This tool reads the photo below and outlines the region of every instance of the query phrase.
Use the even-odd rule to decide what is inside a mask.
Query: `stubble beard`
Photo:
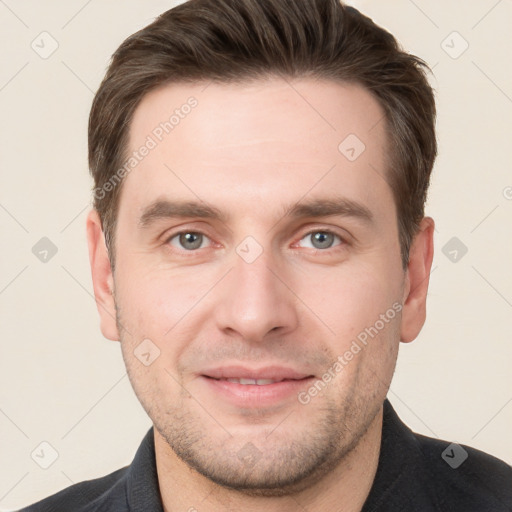
[[[189,409],[188,404],[195,403],[183,387],[177,403],[163,408],[158,396],[147,392],[158,388],[140,382],[136,365],[130,341],[126,338],[119,307],[116,302],[116,320],[126,367],[131,384],[137,397],[159,433],[176,456],[191,468],[218,485],[248,496],[276,497],[296,494],[312,486],[344,462],[361,441],[376,417],[382,404],[379,402],[370,409],[368,404],[375,404],[375,396],[364,395],[359,397],[356,391],[357,378],[353,382],[350,390],[346,390],[344,400],[337,400],[331,395],[325,395],[323,405],[296,405],[301,409],[302,417],[315,417],[292,439],[286,437],[287,422],[293,423],[294,412],[289,413],[289,418],[276,428],[282,418],[275,420],[275,425],[267,429],[271,434],[258,433],[252,438],[236,438],[224,430],[220,435],[212,437],[211,415],[199,407],[194,412]],[[240,456],[249,445],[254,455],[249,463]],[[308,407],[314,407],[311,414],[303,409]]]

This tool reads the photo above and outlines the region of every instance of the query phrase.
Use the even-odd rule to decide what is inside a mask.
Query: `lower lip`
[[[314,377],[309,377],[298,380],[286,380],[270,384],[263,385],[249,384],[245,385],[225,380],[211,378],[203,375],[201,378],[209,388],[214,391],[217,395],[226,399],[234,405],[240,407],[261,407],[274,405],[293,396],[297,397],[298,393],[309,386]]]

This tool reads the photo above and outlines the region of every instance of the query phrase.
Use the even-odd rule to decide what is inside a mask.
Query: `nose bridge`
[[[216,313],[217,320],[220,329],[235,331],[244,338],[260,342],[270,331],[279,329],[284,331],[295,327],[297,320],[293,298],[292,294],[278,276],[277,256],[272,254],[270,249],[265,249],[251,237],[247,237],[236,249],[236,254],[233,255],[233,266],[226,282],[221,304],[217,304]]]
[[[240,298],[251,299],[253,302],[260,298],[266,299],[269,302],[276,299],[276,295],[280,295],[283,291],[278,289],[278,280],[274,272],[271,271],[273,261],[275,258],[268,250],[263,252],[252,260],[253,255],[247,260],[244,255],[240,255],[243,245],[237,249],[237,256],[234,260],[233,279]],[[250,246],[248,254],[254,251]]]

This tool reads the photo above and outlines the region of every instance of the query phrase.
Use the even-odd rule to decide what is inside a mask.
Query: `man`
[[[94,289],[104,337],[119,342],[133,389],[153,423],[131,465],[104,477],[75,485],[23,510],[122,511],[222,511],[226,510],[277,511],[503,511],[512,509],[512,467],[475,449],[413,434],[398,418],[386,397],[395,367],[399,343],[414,341],[424,324],[429,276],[433,255],[434,219],[424,216],[424,205],[436,152],[434,99],[422,61],[402,51],[392,36],[355,10],[332,0],[192,0],[169,11],[120,45],[93,103],[89,127],[89,160],[94,182],[94,207],[86,222]]]

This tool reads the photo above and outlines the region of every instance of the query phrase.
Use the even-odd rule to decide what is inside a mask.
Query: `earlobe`
[[[112,271],[98,212],[94,209],[89,212],[86,223],[86,228],[92,279],[95,298],[100,318],[100,327],[103,335],[108,339],[116,342],[120,339],[116,323],[116,318],[115,305],[113,293],[114,289],[114,284]]]
[[[400,338],[402,342],[411,342],[417,337],[423,326],[426,318],[426,300],[433,257],[433,237],[435,225],[434,220],[429,217],[424,217],[421,222],[419,230],[414,239],[410,249],[409,260],[408,266],[406,272],[403,303]]]

